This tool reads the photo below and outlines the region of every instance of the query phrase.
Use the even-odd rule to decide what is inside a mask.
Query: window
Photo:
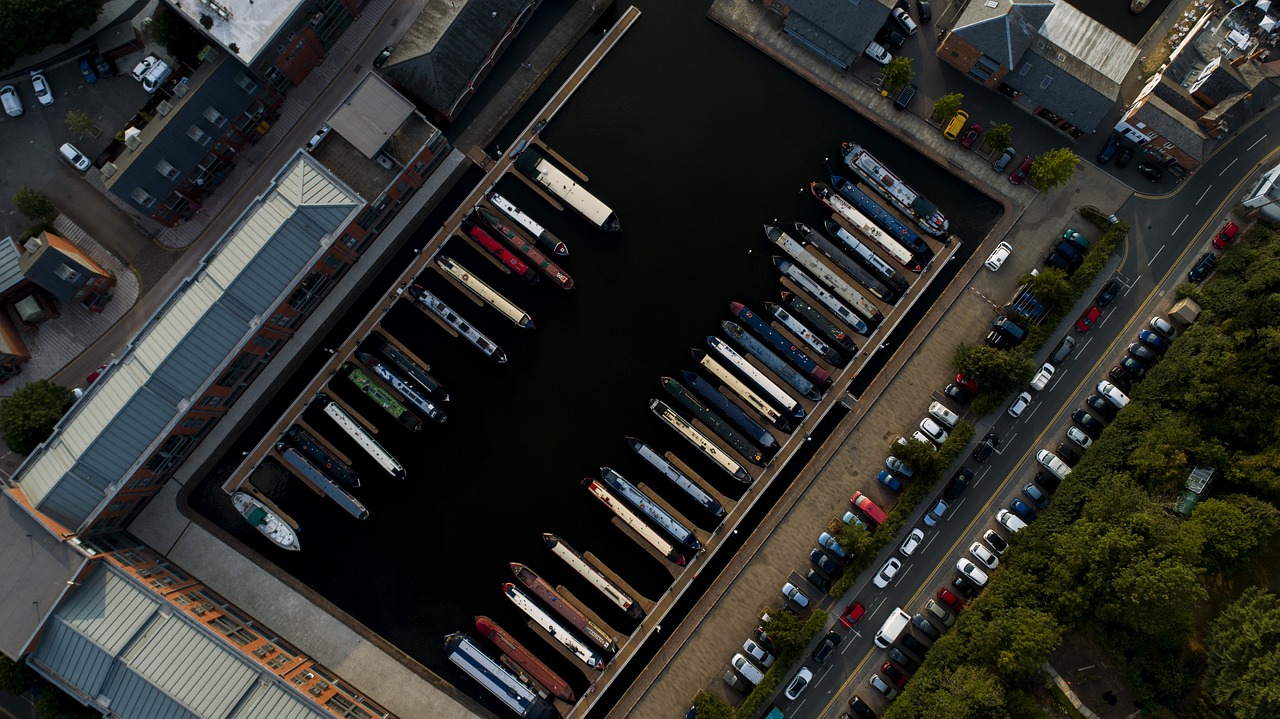
[[[206,419],[188,419],[183,421],[181,427],[185,430],[198,431],[203,428],[206,423]]]
[[[1019,75],[1025,77],[1031,69],[1031,63],[1023,63],[1018,72]]]
[[[165,160],[161,160],[156,164],[155,168],[157,172],[168,179],[175,179],[179,176],[179,170]]]
[[[167,575],[162,576],[150,581],[151,586],[158,590],[160,590],[174,585],[178,582],[174,577]]]
[[[215,126],[220,127],[224,126],[228,120],[215,108],[211,106],[204,110],[203,115],[207,120]]]
[[[123,565],[127,567],[134,566],[148,561],[134,551],[130,550],[121,550],[115,554],[116,559]]]
[[[216,407],[220,405],[222,399],[220,395],[208,395],[200,401],[201,406],[212,407]]]
[[[355,719],[369,719],[372,715],[358,705],[348,697],[341,694],[336,694],[326,702],[326,706],[334,713],[341,717],[347,717]]]
[[[236,80],[236,83],[248,94],[253,94],[257,88],[257,84],[249,76],[241,74]]]
[[[252,353],[244,352],[230,365],[219,380],[218,385],[226,387],[235,387],[249,371],[259,360],[259,355]]]
[[[73,268],[65,264],[59,264],[58,268],[55,270],[55,274],[61,279],[69,283],[74,282],[78,279],[80,273]]]
[[[1040,84],[1040,89],[1046,89],[1051,83],[1053,79],[1051,76],[1046,75]]]
[[[209,622],[209,626],[222,634],[240,646],[244,646],[254,641],[258,638],[256,634],[246,628],[239,621],[224,615],[216,617]]]
[[[170,435],[146,464],[146,469],[158,475],[162,475],[181,461],[186,451],[194,442],[195,438],[184,435]]]
[[[187,133],[188,137],[200,145],[207,145],[212,139],[197,126],[193,125],[189,127]]]
[[[277,652],[265,663],[272,669],[278,670],[292,661],[295,658],[286,654]]]
[[[135,188],[130,195],[135,202],[140,205],[148,208],[155,204],[156,198],[151,195],[141,188]]]

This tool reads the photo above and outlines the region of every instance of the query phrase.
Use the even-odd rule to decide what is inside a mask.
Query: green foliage
[[[1025,682],[1037,674],[1049,655],[1061,643],[1063,628],[1050,613],[1031,608],[1014,606],[1002,608],[988,617],[985,622],[973,622],[979,627],[969,633],[971,660],[981,664],[994,666],[1001,675],[1014,682]]]
[[[983,345],[970,345],[962,343],[956,347],[952,360],[952,368],[973,379],[979,387],[979,396],[975,403],[974,412],[980,411],[978,401],[987,398],[998,406],[1008,394],[1018,389],[1029,380],[1036,366],[1031,359],[1031,348],[1025,342],[1018,347],[1008,350],[999,350]]]
[[[770,611],[770,621],[765,624],[765,630],[773,640],[779,655],[762,680],[736,709],[735,716],[746,719],[755,717],[766,700],[772,696],[783,677],[788,676],[796,664],[802,660],[808,645],[825,625],[829,617],[825,611],[815,609],[803,622],[786,611]]]
[[[884,67],[884,84],[887,89],[900,89],[910,84],[914,74],[911,58],[896,56]]]
[[[1084,263],[1070,278],[1071,285],[1076,292],[1076,298],[1084,294],[1094,283],[1095,279],[1109,260],[1111,256],[1127,238],[1130,227],[1127,222],[1121,221],[1115,225],[1105,224],[1102,233],[1086,255]]]
[[[1280,527],[1280,510],[1268,502],[1247,495],[1233,494],[1219,498],[1213,497],[1204,500],[1195,508],[1187,525],[1191,527],[1198,527],[1206,540],[1201,549],[1206,567],[1212,570],[1230,568],[1266,544]]]
[[[21,387],[10,397],[0,402],[0,432],[11,450],[24,455],[32,451],[51,434],[57,423],[74,402],[74,395],[70,390],[46,380],[37,380]]]
[[[208,44],[202,35],[176,10],[163,2],[157,4],[156,10],[151,16],[146,26],[147,32],[153,41],[164,47],[170,55],[189,61],[194,60],[198,51]]]
[[[1207,639],[1209,654],[1206,676],[1208,692],[1217,701],[1227,706],[1237,719],[1261,719],[1280,715],[1280,651],[1280,598],[1257,587],[1249,587],[1212,622]]]
[[[24,215],[33,220],[39,221],[50,219],[56,212],[56,208],[50,199],[43,193],[23,186],[17,190],[12,199],[12,204]]]
[[[22,694],[32,687],[38,679],[38,675],[24,663],[13,661],[6,656],[0,655],[0,691],[17,696]]]
[[[88,136],[96,127],[96,123],[91,115],[79,110],[69,110],[66,115],[65,120],[68,127],[73,133],[82,138]]]
[[[1073,290],[1066,273],[1055,267],[1048,267],[1035,276],[1027,275],[1022,280],[1034,294],[1039,301],[1046,306],[1071,305],[1078,297],[1078,293]]]
[[[701,690],[695,695],[693,705],[696,709],[697,719],[734,719],[735,710],[727,701]]]
[[[937,122],[944,122],[949,120],[960,109],[963,99],[963,94],[959,93],[951,93],[942,96],[935,103],[931,116],[932,119]]]
[[[916,691],[909,691],[887,708],[883,715],[885,719],[935,719],[941,717],[949,719],[1006,719],[1008,714],[1005,708],[1005,690],[1000,678],[988,669],[975,666],[962,666],[947,674],[934,684],[926,686],[911,686]],[[919,682],[919,675],[912,682]]]
[[[46,682],[41,682],[34,704],[35,711],[41,719],[91,719],[102,716],[100,712],[96,713],[84,706],[56,687]]]
[[[75,31],[92,25],[102,8],[102,0],[40,0],[36,2],[16,0],[0,1],[0,69],[8,69],[21,57],[39,52],[47,47],[68,42]]]
[[[1071,181],[1080,158],[1068,148],[1063,147],[1051,149],[1037,156],[1030,171],[1029,181],[1041,191],[1046,191]]]
[[[1000,123],[989,129],[986,134],[985,140],[986,144],[990,147],[993,153],[1001,153],[1007,148],[1011,146],[1011,138],[1012,128],[1009,124]]]

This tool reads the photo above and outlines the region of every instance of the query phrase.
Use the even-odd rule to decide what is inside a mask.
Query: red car
[[[1235,237],[1239,229],[1237,224],[1233,222],[1226,222],[1213,241],[1213,246],[1219,249],[1225,248],[1230,241]]]
[[[971,125],[966,133],[960,141],[960,145],[965,148],[971,148],[981,134],[983,129],[981,124],[975,123]]]
[[[978,386],[974,380],[967,377],[962,373],[956,375],[955,379],[956,383],[963,387],[972,395],[976,395],[978,392]]]
[[[1100,317],[1102,311],[1095,305],[1088,308],[1080,317],[1077,321],[1075,326],[1077,331],[1083,334],[1088,332]]]
[[[852,504],[861,511],[872,521],[878,525],[883,524],[887,519],[887,514],[880,508],[869,498],[859,490],[852,495],[851,500]]]
[[[891,663],[886,661],[881,667],[881,671],[884,676],[898,688],[904,687],[908,679],[907,675],[900,670]]]
[[[840,621],[845,628],[852,629],[854,624],[865,614],[865,608],[860,602],[854,601],[846,607],[840,616]]]
[[[944,587],[937,589],[936,597],[938,601],[948,606],[957,613],[962,610],[964,606],[964,602],[949,590]]]
[[[108,366],[108,362],[99,366],[86,377],[86,384],[92,384]]]
[[[1030,155],[1025,157],[1021,164],[1010,174],[1009,179],[1012,184],[1019,185],[1024,183],[1033,164],[1034,158]]]

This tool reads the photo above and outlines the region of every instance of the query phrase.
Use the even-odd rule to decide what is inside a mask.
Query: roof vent
[[[118,171],[118,167],[112,162],[106,162],[101,168],[101,172],[104,178],[110,178]]]
[[[167,101],[162,101],[157,105],[156,110],[159,115],[163,116],[167,116],[173,109],[173,105]]]
[[[190,89],[187,83],[187,78],[183,78],[180,82],[174,85],[172,89],[172,94],[176,97],[184,97],[188,93]]]
[[[988,8],[994,9],[998,7],[999,3],[995,0],[988,0],[983,4]]]

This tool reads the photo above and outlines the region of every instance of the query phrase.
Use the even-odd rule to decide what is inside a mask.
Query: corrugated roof
[[[400,127],[415,111],[414,105],[376,74],[370,72],[365,77],[331,116],[328,121],[329,126],[368,158],[374,158]]]
[[[0,653],[15,660],[26,652],[27,646],[45,619],[87,560],[74,546],[57,538],[7,494],[0,493],[0,565],[4,570],[0,575]]]
[[[14,478],[33,505],[69,528],[80,528],[114,493],[112,487],[126,479],[168,433],[172,425],[276,305],[285,293],[309,271],[321,254],[364,205],[357,194],[300,150],[273,180],[272,187],[251,206],[205,258],[200,270],[182,284],[134,339],[129,348],[61,422],[50,439],[24,462]]]
[[[1140,54],[1137,47],[1066,2],[1058,2],[1039,30],[1041,36],[1072,58],[1077,59],[1083,67],[1092,69],[1118,87]],[[1101,91],[1101,87],[1078,72],[1072,73]]]
[[[19,263],[21,254],[16,243],[10,235],[0,240],[0,293],[6,292],[25,279]]]
[[[266,717],[273,719],[310,719],[329,715],[202,625],[179,612],[109,564],[100,562],[70,598],[55,612],[32,658],[38,665],[92,699],[101,698],[114,716],[143,719],[212,719]]]

